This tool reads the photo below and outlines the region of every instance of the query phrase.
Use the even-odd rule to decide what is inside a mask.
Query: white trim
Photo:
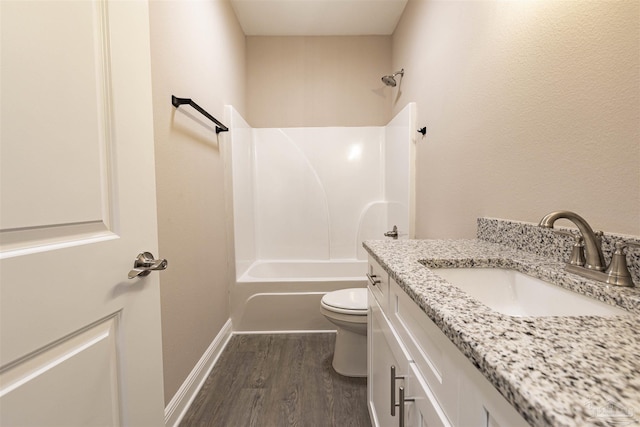
[[[232,322],[229,318],[223,327],[199,360],[174,396],[165,408],[165,426],[170,427],[177,427],[195,398],[214,366],[217,360],[229,341],[232,335]]]

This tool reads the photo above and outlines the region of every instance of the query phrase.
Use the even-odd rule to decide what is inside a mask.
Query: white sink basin
[[[577,316],[584,315],[605,316],[628,315],[628,312],[616,307],[513,270],[494,268],[439,268],[432,271],[471,296],[498,312],[511,316]]]

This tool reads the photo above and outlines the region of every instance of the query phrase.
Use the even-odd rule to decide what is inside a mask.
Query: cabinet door
[[[457,352],[453,345],[437,326],[400,287],[394,279],[390,279],[388,317],[391,323],[411,357],[421,375],[421,379],[427,383],[429,388],[437,398],[438,403],[453,423],[457,424],[460,372],[455,360],[447,349]]]
[[[373,427],[389,427],[397,425],[399,421],[398,410],[394,405],[398,400],[398,388],[405,386],[404,379],[408,374],[409,360],[397,337],[370,291],[369,296],[368,331],[368,403]],[[392,366],[395,370],[394,378],[392,378]]]
[[[414,363],[411,363],[409,367],[409,374],[406,380],[405,401],[404,405],[405,415],[405,427],[451,427],[452,425],[443,410],[439,405],[433,392],[424,379]]]
[[[529,427],[529,425],[515,409],[484,377],[468,360],[461,358],[465,357],[460,353],[458,357],[462,360],[458,363],[462,378],[459,397],[460,401],[459,422],[461,426],[468,425],[483,427]]]

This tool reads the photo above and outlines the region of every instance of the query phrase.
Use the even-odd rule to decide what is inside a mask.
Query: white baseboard
[[[231,337],[232,333],[232,324],[230,318],[225,324],[209,346],[184,382],[169,403],[165,408],[165,427],[177,427],[210,373],[217,360]]]

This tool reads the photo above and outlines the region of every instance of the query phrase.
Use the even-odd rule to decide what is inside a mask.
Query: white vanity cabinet
[[[420,307],[414,302],[385,271],[379,272],[380,266],[370,257],[370,269],[385,286],[369,283],[368,354],[368,401],[373,427],[401,426],[404,420],[404,426],[517,427],[529,425],[428,317]],[[391,415],[391,404],[392,396],[399,405],[401,386],[406,402],[395,409],[395,415]],[[395,367],[395,380],[392,381],[391,366]],[[401,409],[405,411],[403,421],[400,413]]]
[[[373,426],[382,427],[391,427],[436,426],[447,427],[451,425],[438,405],[434,395],[420,373],[403,343],[384,312],[388,310],[390,277],[374,261],[370,261],[369,273],[375,272],[378,284],[370,279],[368,298],[368,404]]]

